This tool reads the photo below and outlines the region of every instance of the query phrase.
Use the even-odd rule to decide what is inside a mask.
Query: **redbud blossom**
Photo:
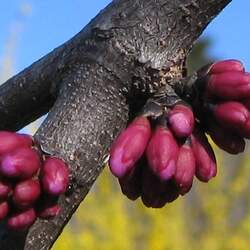
[[[23,147],[28,147],[30,146],[30,142],[26,139],[28,138],[25,139],[17,133],[5,131],[0,131],[0,155],[2,155],[10,152],[18,148]]]
[[[237,154],[243,152],[245,148],[245,142],[243,138],[239,135],[234,132],[221,127],[221,126],[214,124],[216,123],[211,123],[209,126],[209,132],[208,132],[211,138],[218,147],[231,154]]]
[[[10,182],[5,180],[0,180],[0,200],[6,199],[11,193],[12,191],[12,186]]]
[[[141,194],[141,185],[142,173],[142,169],[144,166],[137,163],[136,165],[128,174],[121,178],[119,178],[119,183],[123,194],[127,196],[128,198],[132,200],[136,200]]]
[[[41,209],[38,214],[38,217],[45,219],[47,219],[57,216],[60,212],[61,211],[61,207],[57,204],[54,204],[50,206],[46,206]]]
[[[190,144],[187,142],[180,147],[176,166],[176,172],[174,178],[176,183],[180,190],[180,193],[183,195],[189,191],[192,186],[193,178],[195,174],[195,165],[196,167],[195,157],[193,151]]]
[[[227,72],[234,71],[244,72],[244,68],[243,64],[239,61],[234,59],[230,59],[228,60],[224,60],[216,62],[211,65],[209,70],[209,74],[215,74]]]
[[[113,144],[110,151],[110,157],[109,164],[111,171],[116,177],[121,178],[127,174],[134,167],[136,162],[140,159],[148,143],[151,133],[150,123],[146,117],[141,116],[134,119],[125,130],[122,131]]]
[[[158,177],[163,180],[167,180],[173,177],[175,173],[176,169],[176,163],[178,155],[178,146],[176,141],[170,130],[162,126],[158,126],[155,131],[149,142],[146,152],[146,154],[149,166]]]
[[[69,170],[67,166],[62,160],[55,158],[47,158],[44,163],[44,164],[41,169],[41,179],[43,187],[44,190],[49,194],[57,196],[65,192],[67,188],[69,181]]]
[[[234,101],[228,101],[230,102],[221,103],[215,106],[213,112],[215,117],[219,124],[223,127],[227,127],[233,129],[241,129],[247,120],[248,119],[249,113],[246,107],[242,104],[238,102]]]
[[[194,122],[194,116],[192,110],[187,106],[182,104],[178,104],[173,107],[173,109],[169,112],[168,116],[168,120],[170,127],[172,131],[175,135],[176,137],[181,138],[190,136],[193,130]]]
[[[204,133],[200,132],[197,128],[192,135],[191,138],[192,142],[192,146],[196,161],[196,176],[200,181],[207,182],[213,177],[216,176],[217,170],[216,163],[216,159],[213,150],[206,137]]]
[[[30,148],[19,148],[14,151],[8,154],[4,155],[1,161],[0,170],[0,171],[4,176],[9,177],[17,177],[21,179],[26,179],[31,177],[37,172],[41,165],[40,158],[38,154],[34,149]]]
[[[143,170],[142,183],[142,192],[141,197],[142,201],[146,207],[159,208],[163,207],[166,203],[166,200],[164,196],[165,195],[166,187],[166,180],[165,182],[163,181],[151,171],[147,165]]]
[[[4,201],[0,203],[0,220],[4,219],[7,215],[9,211],[9,206],[7,201]]]
[[[33,137],[31,135],[27,134],[15,134],[18,135],[21,139],[22,137],[22,139],[27,146],[29,147],[33,146],[34,142]]]
[[[229,72],[218,74],[212,74],[209,78],[207,85],[207,90],[209,94],[216,96],[222,99],[237,100],[250,97],[250,74],[248,73],[236,72],[237,71],[233,72]]]
[[[171,202],[178,198],[179,194],[179,190],[178,188],[172,180],[162,181],[159,177],[155,175],[149,167],[145,167],[143,170],[142,183],[142,193],[141,198],[145,206],[155,208],[160,208],[164,206],[167,202]]]
[[[13,230],[25,230],[29,228],[34,222],[36,218],[36,214],[34,209],[32,208],[29,209],[24,211],[18,212],[8,218],[7,223],[8,227]]]
[[[13,200],[15,204],[19,207],[24,208],[22,207],[27,207],[33,204],[39,197],[41,192],[40,188],[40,184],[38,180],[34,180],[30,179],[22,182],[19,182],[16,186],[13,193]]]

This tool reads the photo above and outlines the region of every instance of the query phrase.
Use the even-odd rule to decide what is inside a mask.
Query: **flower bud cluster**
[[[111,171],[119,180],[122,192],[129,198],[134,200],[141,196],[142,201],[146,206],[157,208],[161,207],[177,198],[179,194],[183,195],[189,191],[192,185],[195,174],[199,180],[207,182],[216,175],[216,163],[213,151],[206,138],[205,134],[194,128],[195,121],[192,110],[186,103],[178,103],[169,110],[155,123],[151,122],[150,118],[143,116],[136,117],[121,133],[117,138],[111,147],[109,164]]]
[[[111,147],[109,164],[111,171],[119,180],[122,192],[129,198],[134,200],[141,196],[143,203],[149,207],[159,208],[174,200],[180,195],[186,194],[191,188],[194,176],[202,182],[207,182],[217,174],[216,160],[213,150],[207,139],[205,132],[209,134],[214,142],[222,149],[232,154],[236,154],[244,151],[245,143],[244,138],[250,138],[250,74],[245,72],[242,63],[236,60],[225,60],[203,67],[198,73],[198,78],[194,84],[194,89],[198,90],[198,98],[192,101],[192,108],[184,102],[179,102],[171,107],[165,108],[165,112],[156,122],[153,116],[148,115],[136,117],[120,134]]]
[[[244,68],[241,62],[236,60],[226,60],[215,63],[208,67],[204,83],[205,87],[202,99],[202,111],[203,115],[199,118],[206,128],[207,131],[217,146],[231,154],[237,154],[243,152],[245,147],[245,143],[244,138],[250,139],[250,113],[249,109],[250,97],[250,74],[245,72]]]
[[[67,166],[62,160],[51,157],[43,157],[35,146],[32,136],[4,131],[0,131],[0,220],[5,220],[8,227],[13,230],[24,230],[29,228],[34,222],[37,217],[44,218],[48,218],[56,216],[60,212],[60,208],[57,202],[58,196],[66,191],[69,180],[69,171]]]

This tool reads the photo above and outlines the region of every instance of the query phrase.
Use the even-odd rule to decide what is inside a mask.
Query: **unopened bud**
[[[216,176],[217,170],[216,163],[216,159],[213,150],[206,137],[204,133],[203,133],[197,129],[196,129],[192,135],[191,138],[192,142],[192,146],[196,161],[196,176],[200,181],[207,182],[213,177]]]
[[[223,150],[231,154],[237,154],[243,152],[245,148],[245,142],[243,138],[239,135],[234,132],[231,131],[223,128],[221,126],[214,124],[216,123],[211,123],[209,126],[209,134],[216,145],[222,149]]]
[[[0,155],[2,155],[10,152],[18,148],[23,147],[29,147],[30,145],[30,140],[24,138],[18,134],[13,132],[4,131],[0,131]]]
[[[227,73],[215,74],[211,75],[209,78],[207,85],[207,90],[209,94],[213,95],[222,99],[238,100],[241,99],[250,97],[250,74],[248,73],[236,72],[225,72]]]
[[[4,156],[3,157],[1,161],[0,170],[1,174],[2,174],[7,177],[11,177],[15,178],[26,179],[31,177],[37,172],[40,167],[41,164],[39,154],[33,149],[29,148],[25,147],[27,148],[20,148]]]
[[[123,194],[127,196],[128,198],[132,200],[136,200],[141,194],[141,188],[142,170],[143,168],[146,163],[142,162],[144,163],[137,163],[135,167],[125,176],[121,178],[119,178],[119,183]]]
[[[188,106],[181,104],[176,104],[173,109],[169,112],[168,116],[168,120],[170,127],[172,131],[175,135],[176,137],[181,138],[190,136],[193,130],[194,122],[194,116],[192,110]]]
[[[195,165],[196,167],[195,157],[193,151],[189,142],[184,143],[180,148],[176,166],[176,172],[174,178],[176,183],[180,190],[180,193],[183,195],[189,191],[192,186],[193,178],[195,174]]]
[[[17,231],[21,230],[25,230],[27,229],[35,222],[36,216],[35,210],[32,208],[29,209],[24,211],[18,212],[8,218],[7,223],[8,227],[13,230]]]
[[[57,196],[65,192],[69,183],[69,170],[67,166],[62,160],[56,158],[52,158],[50,157],[45,160],[43,167],[41,169],[41,179],[43,187],[43,188],[47,193],[52,195]]]
[[[141,116],[133,120],[129,125],[117,138],[113,144],[110,151],[110,157],[109,164],[111,171],[116,177],[121,178],[127,174],[134,167],[136,163],[141,157],[147,146],[151,133],[150,123],[146,117]]]
[[[23,133],[19,134],[20,133],[16,134],[21,138],[22,138],[23,142],[24,140],[24,145],[25,143],[28,147],[32,147],[34,143],[33,137],[31,135],[27,134],[21,134]]]
[[[4,219],[7,215],[9,211],[9,206],[7,201],[4,201],[0,203],[0,220]]]
[[[214,107],[214,112],[213,112],[216,119],[221,125],[221,126],[226,127],[233,129],[241,129],[247,120],[249,115],[249,113],[247,109],[244,105],[240,103],[235,101],[230,101],[232,102],[227,102],[219,104]]]
[[[176,163],[178,155],[178,146],[176,141],[170,130],[162,126],[158,126],[155,132],[151,138],[146,151],[147,158],[149,166],[158,177],[163,180],[167,180],[173,177],[175,173],[176,169]]]
[[[230,59],[228,60],[224,60],[216,62],[211,65],[209,70],[209,74],[216,74],[233,71],[244,72],[244,69],[245,71],[243,64],[239,61],[234,59]]]
[[[143,170],[142,185],[142,191],[141,198],[143,203],[146,207],[159,208],[163,207],[166,203],[166,200],[164,196],[165,195],[166,187],[166,182],[163,181],[157,176],[154,173],[149,167],[145,167]]]
[[[19,182],[16,186],[13,193],[13,200],[14,202],[17,206],[22,208],[27,207],[33,204],[39,197],[41,192],[40,188],[40,184],[38,180],[34,180],[30,179],[32,180],[28,180],[21,182]]]

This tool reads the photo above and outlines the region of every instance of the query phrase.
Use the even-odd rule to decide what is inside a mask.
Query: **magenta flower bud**
[[[163,207],[166,203],[166,200],[164,196],[165,195],[166,187],[166,182],[163,181],[151,171],[147,165],[143,170],[142,183],[142,191],[141,198],[143,203],[146,207],[159,208]]]
[[[173,109],[169,112],[168,116],[168,120],[170,127],[172,131],[175,135],[176,137],[181,138],[190,136],[193,130],[194,124],[194,116],[192,111],[191,108],[185,105],[181,104],[176,104]]]
[[[30,209],[13,214],[15,215],[10,216],[8,220],[7,221],[7,226],[11,229],[17,231],[24,230],[28,229],[35,221],[36,217],[35,209],[31,208]]]
[[[23,138],[21,139],[25,142],[23,143],[27,145],[25,146],[32,147],[34,143],[33,136],[32,136],[28,134],[16,134],[21,138]]]
[[[176,170],[176,163],[179,149],[177,143],[170,130],[164,127],[158,126],[155,132],[151,138],[146,151],[146,154],[149,166],[158,177],[163,180],[167,180],[171,179],[174,175]]]
[[[0,155],[2,155],[10,152],[18,148],[23,147],[29,147],[30,144],[29,143],[27,139],[25,139],[21,136],[20,135],[13,132],[4,131],[0,131]]]
[[[204,133],[201,132],[196,129],[191,137],[192,142],[192,146],[196,161],[196,176],[200,181],[207,182],[213,177],[216,176],[217,170],[216,163],[216,159],[213,150],[206,137]]]
[[[228,60],[224,60],[216,62],[211,65],[209,70],[209,74],[216,74],[233,71],[244,72],[245,70],[243,64],[239,61],[234,59],[230,59]]]
[[[60,213],[61,209],[61,208],[58,204],[54,204],[52,205],[43,207],[41,211],[39,211],[38,216],[39,217],[45,219],[47,219],[52,218],[56,216]]]
[[[11,195],[12,191],[12,187],[11,183],[7,181],[2,179],[1,181],[0,179],[0,200],[4,200],[5,199],[10,195]]]
[[[143,116],[141,116],[134,119],[129,125],[117,138],[113,144],[110,151],[110,157],[109,164],[111,171],[116,177],[121,178],[127,174],[134,167],[136,163],[141,157],[145,150],[151,135],[151,129],[150,124],[147,118]]]
[[[213,112],[216,119],[221,125],[221,126],[226,127],[233,129],[241,129],[247,120],[249,115],[249,113],[247,109],[244,105],[240,103],[235,101],[230,101],[232,102],[227,102],[219,104],[215,106]]]
[[[22,182],[19,182],[16,186],[13,193],[13,200],[16,205],[21,208],[24,208],[32,205],[39,197],[41,192],[40,188],[40,184],[38,180],[29,179],[31,180],[26,180]]]
[[[26,179],[31,177],[37,172],[40,167],[41,163],[39,155],[37,151],[31,148],[19,148],[12,152],[8,154],[4,155],[1,161],[0,170],[1,174],[2,174],[7,177],[11,177],[15,178]]]
[[[55,196],[57,196],[65,192],[69,183],[69,170],[67,166],[62,160],[56,158],[52,158],[50,157],[45,160],[43,167],[41,169],[41,179],[43,187],[44,190],[49,194]]]
[[[164,181],[163,181],[150,170],[148,166],[143,169],[142,184],[142,192],[141,197],[142,201],[146,207],[159,208],[163,207],[167,202],[171,202],[176,199],[177,199],[179,195],[178,191],[179,191],[177,186],[176,186],[172,180]]]
[[[7,201],[4,201],[0,203],[0,220],[4,219],[7,215],[9,211],[9,206]]]
[[[176,166],[176,172],[174,178],[176,183],[180,190],[180,194],[184,195],[186,193],[191,189],[195,172],[196,163],[194,154],[190,144],[187,142],[180,147],[179,153]]]
[[[221,126],[214,124],[216,123],[211,123],[209,126],[209,134],[214,143],[223,150],[231,154],[237,154],[243,152],[245,148],[245,142],[243,138],[239,135],[234,132],[231,131],[223,128]]]
[[[142,163],[139,163],[139,161],[136,165],[128,174],[121,178],[119,178],[119,183],[123,194],[127,196],[128,198],[132,200],[136,200],[141,194],[141,188],[142,170],[144,166],[145,162],[144,160]]]
[[[248,73],[236,72],[225,72],[227,73],[215,74],[211,75],[209,78],[207,85],[207,90],[209,94],[213,95],[222,99],[238,100],[241,99],[250,97],[250,74]]]

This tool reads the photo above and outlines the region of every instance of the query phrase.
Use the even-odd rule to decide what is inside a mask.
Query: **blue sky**
[[[90,1],[76,0],[72,1],[52,0],[44,0],[40,1],[32,0],[12,0],[10,1],[1,1],[0,6],[1,11],[0,20],[0,61],[6,52],[6,44],[10,39],[16,39],[14,45],[14,55],[15,59],[14,68],[14,72],[17,72],[28,66],[42,56],[69,39],[78,32],[103,8],[111,1],[109,0],[94,0]],[[217,58],[236,58],[242,60],[245,64],[247,69],[250,71],[250,18],[249,12],[250,6],[250,0],[233,0],[231,4],[212,22],[206,30],[203,35],[210,37],[213,43],[209,53]],[[13,38],[13,33],[17,31],[17,35]]]

